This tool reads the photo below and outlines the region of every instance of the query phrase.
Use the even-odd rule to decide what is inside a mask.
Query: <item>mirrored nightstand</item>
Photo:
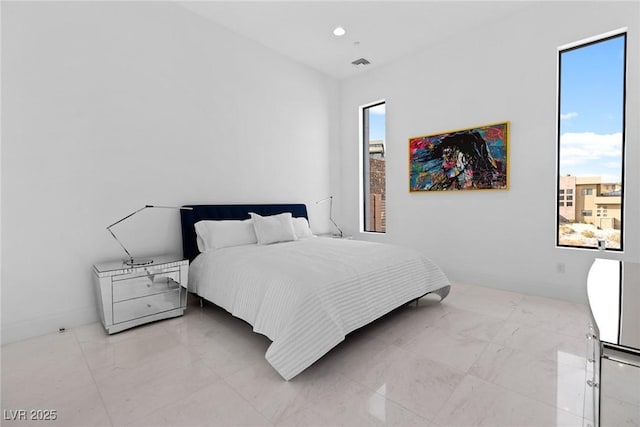
[[[186,308],[187,299],[188,261],[180,256],[156,256],[153,263],[142,266],[129,266],[120,261],[95,264],[93,268],[99,315],[102,323],[108,333],[111,334],[149,322],[182,315]]]

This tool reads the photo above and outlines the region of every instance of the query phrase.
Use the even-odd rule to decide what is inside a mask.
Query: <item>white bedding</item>
[[[344,339],[346,334],[367,324],[403,304],[430,292],[449,286],[449,281],[437,265],[426,258],[412,251],[395,246],[369,242],[318,237],[269,245],[254,245],[231,247],[202,253],[192,261],[189,273],[189,290],[212,302],[252,325],[255,332],[265,335],[272,341],[265,357],[284,379],[289,380],[304,370]]]

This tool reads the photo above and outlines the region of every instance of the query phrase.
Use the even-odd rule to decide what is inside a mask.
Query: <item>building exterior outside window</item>
[[[563,223],[569,222],[590,223],[603,230],[620,230],[622,215],[621,185],[614,183],[601,183],[601,177],[581,177],[565,176],[560,178],[560,187],[565,193],[570,189],[576,196],[575,205],[559,206],[560,222]],[[594,219],[591,215],[585,215],[584,212],[603,211],[607,212],[608,216]]]

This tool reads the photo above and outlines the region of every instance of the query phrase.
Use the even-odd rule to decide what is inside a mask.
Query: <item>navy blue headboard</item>
[[[191,261],[200,253],[197,247],[197,238],[194,226],[195,223],[201,220],[242,220],[250,218],[249,212],[253,212],[263,216],[274,215],[287,212],[291,212],[293,217],[303,217],[308,219],[306,205],[302,204],[232,204],[228,205],[185,205],[185,207],[190,207],[194,210],[180,210],[182,235],[183,256]]]

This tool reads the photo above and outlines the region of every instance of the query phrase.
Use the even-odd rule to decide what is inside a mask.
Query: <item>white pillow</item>
[[[291,213],[285,213],[274,215],[264,217],[254,213],[250,213],[251,217],[253,221],[253,225],[257,239],[258,244],[264,245],[272,243],[290,241],[296,240],[296,234],[293,225],[292,217]]]
[[[294,229],[297,239],[313,237],[313,234],[311,230],[307,219],[303,217],[296,217],[292,219],[293,223]]]
[[[248,245],[257,243],[257,238],[253,226],[253,222],[250,218],[246,220],[206,220],[198,221],[195,225],[198,249],[202,252],[233,246]]]

